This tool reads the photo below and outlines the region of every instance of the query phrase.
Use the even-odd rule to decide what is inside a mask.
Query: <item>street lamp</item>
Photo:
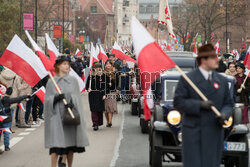
[[[228,0],[226,0],[226,35],[225,33],[226,37],[226,53],[228,53],[229,46],[228,39]],[[220,5],[222,8],[223,4],[222,0],[220,0]]]

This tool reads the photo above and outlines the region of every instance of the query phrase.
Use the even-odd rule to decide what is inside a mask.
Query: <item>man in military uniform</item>
[[[224,131],[222,126],[225,120],[229,118],[232,114],[234,104],[229,92],[229,86],[226,78],[214,71],[218,66],[218,61],[216,53],[212,44],[207,44],[200,47],[198,51],[197,63],[199,67],[193,71],[187,74],[187,75],[208,99],[208,101],[203,101],[190,85],[185,81],[183,77],[180,78],[175,94],[174,103],[175,108],[182,112],[183,138],[182,150],[184,167],[218,167],[220,166],[223,147]],[[221,113],[221,117],[216,117],[215,113],[211,110],[211,106],[215,106]]]

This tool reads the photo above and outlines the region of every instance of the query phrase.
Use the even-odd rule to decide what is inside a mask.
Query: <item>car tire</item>
[[[134,115],[138,115],[138,103],[134,102],[132,102],[131,105],[131,114]]]
[[[242,142],[246,142],[247,144],[246,143],[247,153],[245,155],[241,156],[238,158],[238,162],[236,166],[237,167],[248,167],[249,163],[249,148],[248,150],[249,146],[248,140],[247,136],[242,137],[239,141]]]
[[[141,131],[143,134],[148,133],[149,130],[148,121],[146,121],[142,118],[140,118],[140,123]]]
[[[164,121],[163,110],[161,106],[160,105],[156,105],[155,108],[154,116],[154,120],[152,121]]]
[[[242,123],[242,112],[241,108],[235,108],[234,115],[234,124],[237,125]]]
[[[162,167],[162,155],[160,151],[155,150],[153,142],[155,137],[156,137],[156,135],[155,131],[152,131],[150,135],[152,136],[149,137],[150,143],[149,154],[150,158],[149,156],[149,161],[150,167]]]

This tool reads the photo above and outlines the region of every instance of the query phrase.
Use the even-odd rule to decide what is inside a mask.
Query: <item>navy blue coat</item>
[[[219,167],[221,162],[221,158],[223,149],[224,131],[222,126],[217,122],[216,116],[212,110],[207,111],[205,110],[201,110],[200,107],[201,98],[199,96],[184,79],[185,78],[181,77],[178,84],[175,94],[174,103],[175,108],[182,112],[182,121],[183,129],[182,127],[183,136],[182,151],[183,157],[184,167]],[[233,108],[234,104],[229,92],[229,88],[228,84],[227,79],[216,72],[213,72],[212,77],[211,83],[208,82],[201,73],[199,69],[197,69],[187,74],[188,76],[193,82],[209,100],[213,101],[214,105],[221,113],[225,113],[228,117],[232,115]],[[214,84],[220,87],[215,88]]]

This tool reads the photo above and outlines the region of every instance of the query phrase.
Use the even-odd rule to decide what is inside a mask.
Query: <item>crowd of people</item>
[[[78,147],[72,147],[66,150],[58,149],[62,147],[63,144],[58,141],[58,137],[54,138],[53,134],[61,135],[55,132],[62,126],[58,126],[58,121],[49,119],[51,118],[56,119],[52,115],[56,113],[57,106],[65,97],[67,102],[72,102],[72,105],[68,104],[68,107],[76,106],[82,102],[73,101],[81,98],[69,98],[73,93],[68,91],[69,95],[65,92],[68,88],[63,89],[64,85],[59,82],[61,77],[67,82],[68,71],[64,72],[64,74],[60,68],[62,62],[68,61],[71,68],[82,78],[84,69],[89,67],[90,58],[89,54],[71,55],[69,51],[65,49],[65,55],[67,59],[64,59],[55,64],[56,81],[63,90],[63,94],[59,95],[55,88],[49,87],[50,81],[47,77],[43,79],[34,87],[29,86],[22,78],[6,67],[0,66],[0,92],[1,96],[0,105],[0,115],[4,115],[8,117],[3,121],[0,121],[0,128],[10,128],[11,133],[2,130],[0,136],[3,135],[5,150],[0,150],[0,154],[6,151],[10,151],[10,134],[15,132],[15,126],[18,128],[29,128],[40,125],[43,120],[45,121],[45,129],[47,128],[45,135],[46,140],[45,143],[46,147],[50,148],[50,153],[53,160],[57,159],[57,156],[60,155],[60,164],[65,163],[66,159],[72,161],[73,152],[84,152],[84,147],[88,145],[88,141],[86,136],[78,136],[80,143],[69,142],[67,146],[74,145]],[[111,128],[113,115],[114,114],[118,113],[117,100],[122,100],[125,104],[128,100],[125,95],[129,92],[129,86],[133,69],[129,67],[126,61],[117,59],[115,55],[107,53],[109,59],[105,62],[94,62],[91,68],[90,75],[86,78],[87,80],[85,89],[88,94],[89,103],[94,131],[97,131],[103,124],[103,115],[105,115],[106,121],[106,127]],[[46,87],[46,91],[45,104],[33,93],[43,86]],[[86,129],[84,122],[84,120],[81,120],[81,131]],[[55,122],[55,129],[48,128]],[[64,133],[68,134],[72,133],[72,129]],[[72,78],[68,78],[68,82],[72,82]],[[67,158],[63,155],[71,155],[71,156]],[[52,100],[48,97],[51,92],[51,96]],[[77,110],[80,111],[80,105],[79,105]],[[122,96],[118,96],[120,92]],[[76,135],[78,130],[77,129],[75,133]],[[57,80],[56,76],[59,76]],[[56,116],[60,117],[60,114]],[[58,110],[60,111],[60,106]]]
[[[248,72],[248,71],[245,65],[244,66],[244,61],[247,54],[247,52],[243,46],[241,52],[241,53],[238,59],[237,58],[234,54],[230,54],[220,55],[219,59],[219,67],[216,71],[224,73],[227,75],[231,76],[235,78],[235,102],[244,104],[244,106],[242,110],[242,120],[244,124],[245,124],[249,123],[248,112],[249,99],[250,85],[250,81],[248,76],[247,78]]]

